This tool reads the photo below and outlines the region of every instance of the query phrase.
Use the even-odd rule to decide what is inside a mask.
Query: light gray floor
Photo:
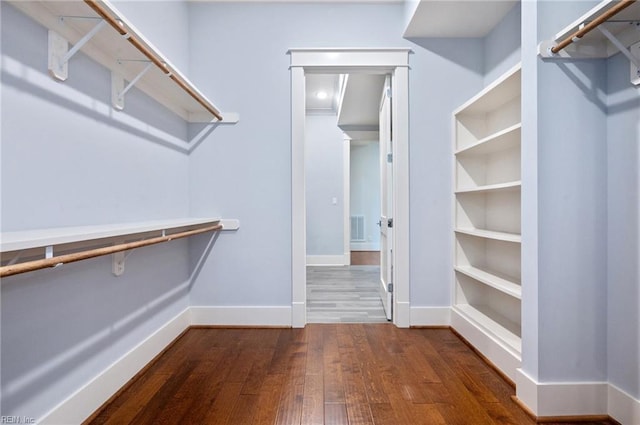
[[[307,323],[378,323],[387,321],[378,290],[380,275],[379,266],[345,266],[341,267],[315,266],[307,266]]]

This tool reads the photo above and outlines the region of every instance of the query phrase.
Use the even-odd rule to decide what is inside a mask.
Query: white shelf
[[[491,84],[456,110],[454,111],[454,115],[476,115],[485,114],[498,109],[503,105],[520,96],[521,76],[521,65],[517,64],[500,78]]]
[[[231,230],[239,228],[237,220],[222,220],[218,218],[179,218],[181,219],[102,225],[40,229],[0,233],[0,252],[6,252],[23,250],[42,247],[124,236],[157,231],[169,231],[187,227],[207,225],[222,222],[225,230]]]
[[[454,232],[482,238],[515,243],[521,243],[521,235],[512,233],[492,231],[488,230],[469,228],[456,228]]]
[[[460,156],[468,155],[479,156],[491,154],[516,147],[520,144],[521,122],[507,128],[490,135],[474,144],[457,150],[455,155]]]
[[[196,122],[206,122],[215,121],[215,116],[166,73],[168,70],[175,78],[184,82],[186,87],[200,98],[207,107],[218,110],[212,102],[208,99],[156,48],[107,0],[100,0],[98,4],[108,10],[128,29],[128,33],[140,41],[141,45],[162,63],[166,64],[165,71],[154,65],[134,86],[139,89],[187,121]],[[99,21],[99,15],[83,1],[27,1],[11,0],[14,6],[47,28],[56,32],[74,45],[94,28]],[[149,62],[148,58],[116,31],[108,25],[96,33],[81,49],[86,55],[130,82],[140,74]],[[73,57],[69,63],[69,73],[73,74]]]
[[[521,181],[512,181],[514,182],[509,182],[497,184],[486,185],[470,188],[460,189],[455,192],[456,194],[475,193],[483,193],[501,191],[515,191],[520,190],[521,186]]]
[[[495,271],[491,271],[491,272],[471,266],[456,266],[455,270],[491,287],[517,299],[521,299],[521,294],[522,290],[519,282],[515,282],[513,278],[503,275]]]
[[[511,321],[498,313],[484,306],[474,306],[467,304],[458,304],[453,307],[457,312],[468,320],[474,323],[480,327],[486,332],[497,338],[519,354],[521,351],[520,325]]]

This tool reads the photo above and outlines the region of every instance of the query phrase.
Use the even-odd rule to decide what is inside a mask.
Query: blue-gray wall
[[[571,381],[606,381],[606,297],[606,261],[607,255],[606,218],[606,164],[606,64],[602,61],[585,61],[545,63],[538,60],[538,248],[539,256],[538,297],[539,327],[539,381],[544,382]],[[538,5],[538,30],[540,36],[549,37],[566,24],[587,11],[590,5],[579,2],[544,2]]]
[[[640,400],[640,203],[640,88],[629,85],[629,61],[618,53],[607,61],[607,79],[608,111],[606,149],[607,167],[607,250],[607,299],[608,303],[607,332],[608,378],[612,384]]]
[[[229,242],[220,236],[226,249],[208,260],[192,291],[192,304],[199,305],[291,306],[291,228],[290,79],[288,49],[299,47],[411,47],[416,52],[410,56],[410,171],[411,185],[411,305],[449,306],[451,281],[451,182],[451,162],[442,160],[451,156],[451,111],[483,86],[481,42],[430,41],[430,51],[402,38],[404,14],[403,4],[193,3],[190,9],[191,79],[227,110],[240,112],[241,120],[236,126],[219,128],[190,155],[190,191],[192,214],[199,215],[212,211],[241,219],[242,228]],[[214,39],[234,40],[212,45]]]
[[[379,143],[374,141],[361,144],[352,143],[350,150],[350,215],[363,215],[365,228],[365,242],[351,242],[351,250],[380,250],[380,228],[377,224],[380,219],[381,200]]]
[[[134,89],[127,96],[126,112],[116,113],[110,107],[110,73],[80,53],[71,60],[69,80],[64,83],[55,82],[47,75],[47,31],[6,2],[1,2],[2,71],[1,148],[2,231],[151,220],[188,216],[188,159],[185,155],[165,146],[158,130],[166,134],[167,140],[177,137],[186,140],[187,126],[183,121]],[[137,250],[128,258],[124,275],[117,278],[111,275],[110,256],[2,279],[1,290],[1,393],[0,410],[3,415],[22,415],[38,418],[77,390],[186,307],[190,272],[187,242],[183,240]]]
[[[345,253],[344,242],[344,188],[345,184],[344,167],[344,136],[342,131],[338,128],[336,115],[307,115],[305,125],[305,173],[306,205],[306,233],[307,255],[341,256]],[[332,203],[334,197],[337,204]]]

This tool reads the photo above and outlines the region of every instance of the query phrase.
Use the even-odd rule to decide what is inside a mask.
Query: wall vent
[[[351,215],[350,218],[350,226],[351,242],[365,242],[364,229],[364,215]]]

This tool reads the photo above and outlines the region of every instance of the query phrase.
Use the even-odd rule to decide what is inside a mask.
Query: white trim
[[[475,323],[469,320],[454,309],[452,309],[451,322],[451,326],[489,360],[499,369],[512,380],[516,382],[517,371],[521,364],[521,357],[512,351],[513,349],[504,344],[501,340],[492,336],[484,329],[480,327]]]
[[[306,323],[306,302],[293,302],[291,312],[291,326],[294,328],[303,328]]]
[[[609,384],[605,382],[572,382],[550,383],[540,383],[518,368],[516,380],[517,397],[538,417],[579,416],[608,415],[607,403],[609,390]]]
[[[287,306],[196,306],[191,308],[191,326],[287,326],[291,326],[291,307]]]
[[[305,80],[304,69],[300,67],[291,68],[291,112],[292,116],[291,125],[291,198],[291,223],[292,229],[291,234],[292,246],[291,250],[292,262],[292,314],[296,314],[292,318],[293,327],[304,327],[306,323],[306,232],[305,157],[304,142],[295,143],[294,141],[305,141]]]
[[[105,402],[160,353],[184,331],[190,326],[189,308],[186,309],[170,320],[111,365],[38,420],[38,424],[82,423]]]
[[[410,326],[451,326],[451,307],[414,307],[410,307]]]
[[[351,148],[351,139],[344,133],[343,146],[343,250],[345,257],[345,265],[351,265],[350,246],[351,245],[350,238],[350,191],[350,164],[351,160],[350,156]]]
[[[640,424],[640,400],[636,399],[629,394],[625,392],[610,383],[608,389],[608,414],[614,419],[622,424]]]
[[[394,223],[395,227],[394,246],[394,322],[397,326],[406,327],[410,326],[409,271],[409,147],[408,73],[410,48],[385,48],[379,49],[361,48],[289,49],[291,60],[291,113],[292,243],[292,310],[295,311],[306,303],[306,258],[305,193],[304,170],[305,72],[344,73],[363,71],[392,75],[393,98],[394,144]],[[303,314],[298,311],[293,318],[294,327],[304,327]]]
[[[350,264],[350,254],[344,254],[340,255],[306,255],[306,265],[323,266],[346,266]]]
[[[395,299],[397,295],[394,295],[394,304],[393,321],[395,325],[402,328],[406,328],[410,327],[411,322],[410,317],[411,317],[410,306],[410,302],[399,302]],[[394,291],[397,289],[394,283]]]

